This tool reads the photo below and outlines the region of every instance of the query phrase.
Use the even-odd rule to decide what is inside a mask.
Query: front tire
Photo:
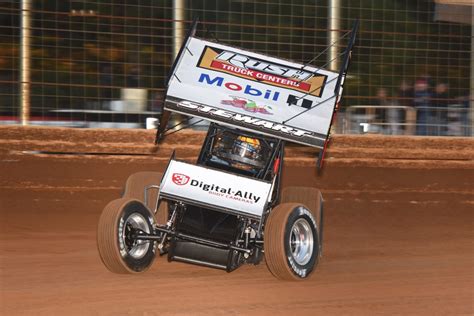
[[[104,209],[99,220],[97,235],[97,241],[99,253],[103,263],[111,272],[124,274],[127,273],[138,273],[147,270],[152,264],[156,254],[156,242],[132,239],[133,234],[140,231],[150,234],[154,231],[154,216],[142,202],[134,199],[121,198],[110,202]]]
[[[265,225],[264,238],[264,243],[265,257],[268,269],[276,278],[284,280],[302,280],[308,278],[313,271],[317,264],[319,259],[319,242],[317,225],[312,213],[306,206],[296,203],[284,203],[276,206],[270,213]]]
[[[163,175],[161,172],[147,171],[140,172],[137,172],[129,176],[126,182],[124,192],[122,198],[136,199],[145,203],[145,188],[150,185],[159,185]],[[155,215],[156,222],[161,225],[165,225],[169,217],[168,203],[162,200]],[[146,205],[150,210],[154,211],[156,200],[157,202],[159,190],[157,189],[152,189],[148,190],[149,197]]]

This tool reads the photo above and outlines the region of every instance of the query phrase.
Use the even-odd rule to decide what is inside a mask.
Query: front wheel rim
[[[148,251],[150,246],[150,242],[145,240],[138,240],[132,237],[139,231],[149,234],[150,232],[149,226],[147,221],[144,216],[138,213],[132,213],[123,223],[120,235],[121,240],[120,244],[123,251],[121,251],[123,257],[126,255],[133,257],[135,259],[140,259],[144,257]]]
[[[313,254],[314,245],[313,232],[309,223],[305,218],[300,218],[293,223],[290,234],[289,238],[289,242],[291,254],[296,263],[302,266],[306,265],[311,259]]]

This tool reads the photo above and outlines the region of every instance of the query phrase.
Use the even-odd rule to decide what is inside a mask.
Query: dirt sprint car
[[[211,121],[202,149],[195,164],[176,159],[174,152],[164,173],[152,171],[135,173],[128,178],[122,198],[110,202],[104,209],[99,221],[97,235],[98,249],[104,265],[111,271],[117,273],[140,273],[149,268],[158,254],[167,256],[169,261],[179,261],[232,271],[244,264],[258,264],[264,259],[269,270],[277,278],[287,280],[303,280],[312,274],[322,255],[323,233],[323,197],[318,189],[310,187],[281,187],[281,180],[285,142],[290,141],[319,148],[318,164],[321,168],[333,118],[340,100],[358,25],[352,29],[339,73],[263,55],[195,37],[197,22],[194,22],[173,65],[165,98],[165,111],[161,118],[157,133],[157,143],[164,137],[171,112],[204,119]]]

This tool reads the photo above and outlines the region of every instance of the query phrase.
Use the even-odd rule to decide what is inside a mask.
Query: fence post
[[[415,135],[416,122],[416,118],[417,114],[416,109],[412,107],[408,107],[410,108],[406,108],[406,112],[405,123],[406,123],[405,128],[405,135]]]
[[[335,71],[339,71],[338,59],[338,47],[337,42],[339,38],[340,26],[340,13],[341,9],[340,0],[329,0],[328,9],[328,41],[329,53],[327,57],[327,62],[329,66],[329,70]]]
[[[173,3],[173,60],[178,54],[184,38],[184,29],[185,5],[184,0],[174,0]]]
[[[31,55],[30,47],[31,37],[31,0],[21,0],[21,47],[20,70],[21,75],[20,90],[21,125],[28,125],[30,118],[30,77]]]

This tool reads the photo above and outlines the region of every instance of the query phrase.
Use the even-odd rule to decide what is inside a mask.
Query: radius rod
[[[181,233],[175,232],[166,228],[160,227],[156,227],[157,232],[158,231],[177,238],[194,242],[205,245],[217,247],[226,249],[230,249],[235,250],[246,253],[251,253],[251,250],[233,245],[209,240],[189,235]],[[139,240],[146,240],[161,241],[162,236],[151,234],[147,234],[141,231],[133,235],[132,238]]]

